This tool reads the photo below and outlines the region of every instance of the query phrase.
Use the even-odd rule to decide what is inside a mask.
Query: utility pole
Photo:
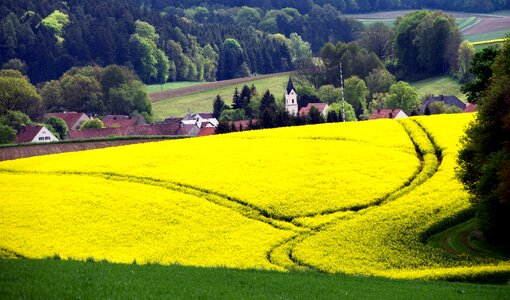
[[[341,87],[342,101],[342,121],[345,122],[345,108],[344,101],[345,103],[344,96],[344,91],[343,76],[342,65],[341,63],[339,64],[340,70]]]

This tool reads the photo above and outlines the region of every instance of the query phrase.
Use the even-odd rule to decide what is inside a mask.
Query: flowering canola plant
[[[63,258],[85,259],[89,257],[124,263],[153,263],[285,270],[312,267],[325,271],[404,278],[444,278],[484,272],[508,271],[508,262],[454,255],[424,244],[419,238],[432,226],[469,208],[466,194],[454,177],[456,144],[464,126],[473,116],[464,114],[457,116],[438,116],[401,121],[389,120],[294,127],[245,132],[201,138],[166,141],[0,162],[0,256],[36,258],[58,255]]]

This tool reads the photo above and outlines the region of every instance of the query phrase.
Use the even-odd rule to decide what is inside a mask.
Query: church
[[[285,107],[287,112],[292,115],[298,115],[298,114],[306,116],[313,105],[317,108],[324,118],[326,116],[329,106],[325,103],[308,103],[308,105],[299,109],[298,104],[297,97],[297,93],[295,89],[291,78],[289,76],[289,79],[285,93]]]

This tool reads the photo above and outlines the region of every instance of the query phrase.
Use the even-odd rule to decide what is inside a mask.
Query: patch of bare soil
[[[150,98],[154,102],[177,97],[193,94],[227,86],[237,84],[239,84],[255,80],[269,78],[284,75],[290,74],[292,72],[284,72],[278,73],[268,74],[250,77],[240,78],[228,80],[214,82],[198,85],[180,88],[175,89],[167,91],[153,93],[149,94]]]
[[[467,30],[462,33],[465,35],[480,34],[492,32],[507,29],[510,31],[510,17],[502,17],[500,18],[483,18],[480,23]]]
[[[22,158],[68,152],[73,152],[94,149],[104,148],[118,146],[141,143],[161,141],[157,139],[139,139],[137,140],[127,140],[109,141],[87,142],[68,143],[56,144],[48,144],[32,145],[4,148],[0,148],[0,161],[11,160]]]

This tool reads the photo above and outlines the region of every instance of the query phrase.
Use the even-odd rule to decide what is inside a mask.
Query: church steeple
[[[297,115],[298,111],[297,94],[295,89],[291,78],[289,76],[289,79],[286,90],[285,95],[285,99],[286,109],[289,114],[296,115]]]
[[[290,94],[292,90],[296,91],[295,90],[291,77],[289,77],[288,84],[287,83],[286,93],[289,94]]]

